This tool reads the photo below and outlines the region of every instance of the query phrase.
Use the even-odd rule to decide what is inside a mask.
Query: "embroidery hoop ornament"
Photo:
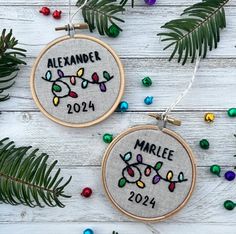
[[[184,91],[168,109],[162,114],[149,114],[149,116],[154,118],[159,121],[160,127],[153,125],[140,125],[132,127],[120,134],[111,142],[104,155],[102,165],[102,178],[104,190],[107,197],[116,208],[124,214],[131,218],[142,221],[153,222],[164,220],[172,216],[183,208],[189,200],[194,190],[196,182],[196,164],[194,155],[190,147],[184,139],[179,135],[165,126],[169,123],[177,126],[181,126],[181,121],[170,116],[169,113],[183,98],[191,88],[195,78],[200,59],[199,57],[196,64],[193,76],[188,86]],[[153,164],[153,159],[144,152],[136,151],[136,148],[130,148],[139,136],[142,136],[144,140],[151,139],[157,142],[162,138],[167,137],[170,145],[173,143],[173,145],[177,144],[178,160],[180,160],[179,165],[176,166],[175,170],[167,170],[166,178],[161,171],[164,167],[166,162],[158,159],[156,164]],[[181,198],[176,203],[163,205],[165,200],[158,201],[158,196],[168,200],[171,195],[176,191]],[[141,166],[145,166],[146,170],[140,169],[136,170]],[[119,158],[125,166],[120,166]],[[186,151],[184,157],[181,158],[182,152]],[[180,184],[187,184],[184,189]],[[149,201],[145,203],[144,198],[148,198]],[[153,209],[147,208],[151,203]],[[154,205],[154,200],[160,207]],[[185,157],[185,162],[181,160]],[[150,171],[154,171],[154,176]],[[175,176],[179,174],[178,179]],[[152,181],[149,184],[148,179]],[[116,183],[118,186],[114,189]],[[181,167],[181,171],[177,170]],[[153,186],[149,189],[149,185]],[[183,164],[182,169],[180,164]],[[179,191],[177,186],[180,186]],[[155,190],[152,188],[156,186]],[[180,194],[184,191],[183,195]],[[164,140],[160,142],[166,142]],[[185,179],[185,173],[187,176]]]
[[[85,0],[84,4],[79,7],[72,17],[70,16],[71,12],[71,2],[69,5],[69,24],[65,26],[56,28],[55,31],[63,30],[67,31],[68,35],[57,38],[46,46],[37,58],[32,70],[30,82],[31,90],[33,98],[37,106],[44,115],[55,122],[68,127],[82,128],[91,126],[99,123],[109,117],[117,108],[123,96],[125,83],[124,72],[123,66],[118,56],[112,48],[105,43],[98,39],[90,36],[75,33],[75,29],[87,29],[88,25],[83,23],[81,24],[73,24],[72,22],[73,18],[78,12],[87,2],[87,0]],[[105,68],[99,72],[95,71],[91,76],[86,73],[86,69],[83,68],[83,63],[75,65],[79,70],[68,74],[60,69],[56,70],[59,77],[55,80],[55,71],[52,72],[49,70],[39,77],[35,77],[38,70],[41,65],[40,60],[45,58],[50,50],[57,46],[60,50],[61,43],[73,42],[73,40],[80,41],[80,44],[86,40],[89,46],[100,49],[101,53],[108,53],[103,56],[106,63],[107,68],[113,71],[114,69],[114,74],[110,71],[108,72]],[[42,77],[45,81],[52,82],[52,88],[48,92],[52,92],[50,97],[46,99],[43,94],[40,94],[36,87],[39,87],[37,79]],[[80,85],[79,82],[81,82],[81,92],[90,87],[92,87],[94,91],[97,88],[92,97],[92,101],[88,101],[88,95],[83,101],[78,90],[74,91],[73,82],[75,83],[76,87]],[[114,91],[114,97],[99,100],[99,94],[104,95],[108,92],[110,96],[112,91]],[[67,98],[68,100],[63,105],[63,112],[61,115],[57,109],[60,106],[62,100]],[[64,92],[63,87],[69,91],[63,97],[57,96],[58,90]],[[63,80],[60,77],[72,79],[71,87]],[[71,109],[74,111],[72,115],[66,107],[72,100]],[[80,113],[76,115],[74,108],[76,104],[76,112],[79,108]],[[81,99],[80,103],[75,103],[76,98]],[[86,113],[82,113],[84,106],[85,105]],[[87,69],[87,73],[89,73],[91,69]],[[88,78],[83,78],[86,74]],[[93,100],[96,104],[94,108]],[[98,69],[99,66],[93,65]],[[83,118],[84,114],[88,115]],[[58,86],[58,81],[61,84]],[[106,105],[103,107],[103,102]],[[54,104],[47,104],[51,102]],[[106,61],[112,61],[109,63]]]

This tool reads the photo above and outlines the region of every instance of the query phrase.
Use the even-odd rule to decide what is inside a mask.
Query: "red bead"
[[[60,19],[61,17],[62,11],[55,10],[53,13],[53,17],[56,19]]]
[[[47,7],[42,7],[39,12],[46,16],[50,14],[50,9]]]
[[[91,196],[92,194],[92,189],[88,187],[87,187],[85,188],[84,188],[81,194],[83,197],[87,198]]]

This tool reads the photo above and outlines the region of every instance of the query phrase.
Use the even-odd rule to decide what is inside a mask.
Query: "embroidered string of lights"
[[[88,24],[74,24],[73,20],[76,15],[86,4],[88,0],[84,0],[76,12],[72,16],[71,9],[71,0],[69,0],[69,12],[68,25],[56,28],[56,30],[66,30],[69,34],[53,41],[40,53],[33,67],[31,75],[31,87],[33,98],[36,104],[45,116],[60,124],[71,127],[87,127],[98,123],[109,117],[117,108],[123,95],[125,79],[123,66],[118,56],[111,47],[96,38],[80,34],[76,34],[76,30],[88,29]]]
[[[182,122],[170,116],[170,113],[189,91],[193,85],[200,62],[200,58],[198,58],[194,69],[193,75],[187,87],[166,110],[163,114],[149,114],[159,121],[159,126],[149,125],[139,125],[131,128],[117,136],[110,144],[104,155],[102,166],[103,183],[107,196],[116,207],[122,212],[130,217],[144,221],[157,221],[165,219],[177,212],[186,204],[192,194],[195,185],[196,171],[196,166],[194,156],[189,146],[182,137],[166,127],[168,123],[180,126]],[[152,83],[150,77],[146,77],[141,81],[145,87],[149,87]],[[109,140],[104,141],[109,143],[110,137]]]

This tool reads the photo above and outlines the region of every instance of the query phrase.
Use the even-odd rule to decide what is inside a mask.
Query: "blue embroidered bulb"
[[[94,234],[93,230],[88,228],[89,229],[84,230],[83,234]]]
[[[122,101],[119,105],[119,110],[122,112],[126,112],[128,109],[128,103],[126,101]]]
[[[148,96],[144,99],[144,103],[147,105],[151,105],[153,102],[153,96]]]

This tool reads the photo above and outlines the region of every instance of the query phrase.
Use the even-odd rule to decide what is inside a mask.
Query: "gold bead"
[[[215,118],[215,117],[214,113],[206,113],[204,117],[204,120],[209,123],[214,122]]]

